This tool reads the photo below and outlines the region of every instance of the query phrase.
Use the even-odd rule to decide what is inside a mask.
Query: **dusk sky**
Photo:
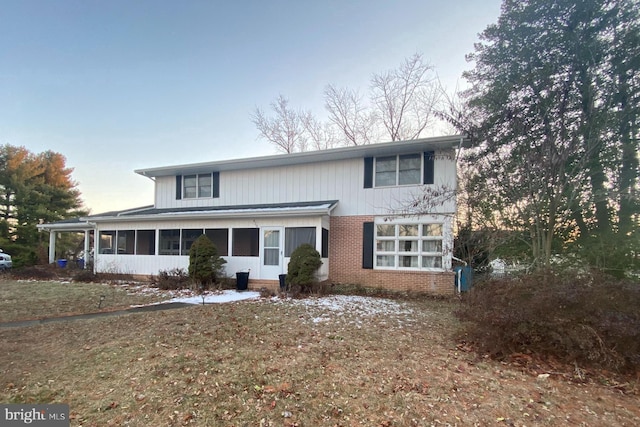
[[[484,27],[498,20],[500,0],[357,0],[191,1],[131,0],[0,0],[0,144],[23,146],[35,153],[52,150],[65,155],[86,206],[94,213],[153,204],[153,181],[133,173],[134,169],[274,154],[278,152],[268,142],[261,140],[249,116],[257,106],[266,109],[280,93],[289,99],[292,106],[311,110],[324,119],[323,90],[328,83],[367,91],[370,75],[398,67],[404,59],[418,52],[431,63],[448,90],[465,84],[460,74],[473,66],[464,61]]]

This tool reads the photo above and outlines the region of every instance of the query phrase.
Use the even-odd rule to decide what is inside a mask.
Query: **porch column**
[[[84,233],[85,237],[84,238],[84,258],[83,269],[87,269],[87,264],[89,261],[90,241],[90,230],[85,230]]]
[[[52,230],[50,230],[49,239],[49,262],[50,264],[55,262],[55,250],[56,236],[56,232]]]

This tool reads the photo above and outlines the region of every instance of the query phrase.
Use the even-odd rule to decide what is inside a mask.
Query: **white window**
[[[377,157],[375,160],[375,186],[378,187],[404,185],[413,185],[421,183],[422,169],[422,156],[418,154],[403,155],[384,157]]]
[[[386,269],[436,269],[441,270],[443,266],[443,223],[409,223],[407,224],[377,224],[375,228],[375,268]]]
[[[209,174],[187,175],[183,177],[183,198],[205,198],[212,197],[212,175],[210,172]]]

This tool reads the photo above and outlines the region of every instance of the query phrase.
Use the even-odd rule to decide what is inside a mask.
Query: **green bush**
[[[462,320],[468,321],[465,328],[466,338],[476,344],[480,350],[497,357],[506,357],[514,353],[532,353],[544,356],[551,356],[564,362],[609,369],[634,370],[640,367],[640,290],[639,284],[598,273],[567,271],[560,273],[547,271],[517,277],[491,280],[476,286],[464,298],[462,307],[457,314]]]
[[[196,283],[205,288],[216,281],[224,275],[224,265],[227,261],[219,256],[216,246],[207,236],[203,234],[193,243],[189,251],[189,277]]]
[[[302,292],[309,292],[316,281],[315,273],[322,264],[321,257],[318,251],[311,244],[302,244],[292,252],[288,268],[286,280],[287,285],[291,287],[295,286],[299,286]]]

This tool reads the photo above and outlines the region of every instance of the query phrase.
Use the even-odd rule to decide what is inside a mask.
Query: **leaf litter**
[[[0,400],[15,402],[69,402],[73,425],[95,426],[108,425],[202,425],[369,426],[510,425],[640,425],[637,395],[624,395],[599,384],[571,384],[554,375],[537,377],[548,372],[527,373],[509,364],[492,361],[459,344],[454,338],[460,324],[451,313],[458,307],[454,301],[416,300],[412,301],[352,296],[330,296],[304,299],[260,299],[224,304],[198,305],[184,309],[13,330],[0,332],[4,350],[0,355],[0,375],[6,383],[0,385]]]

